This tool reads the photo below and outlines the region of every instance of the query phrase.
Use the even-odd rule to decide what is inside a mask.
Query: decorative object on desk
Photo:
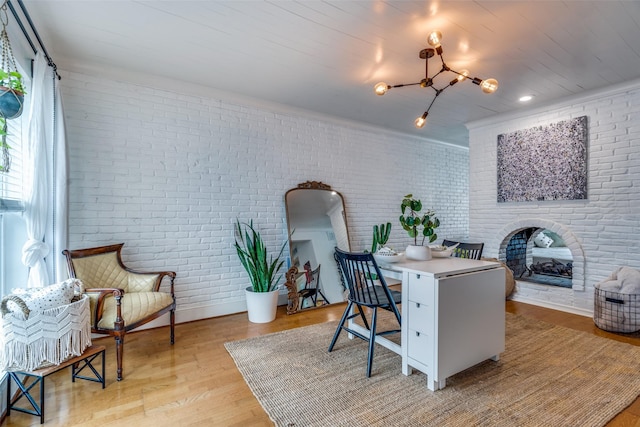
[[[375,254],[380,248],[385,246],[388,240],[390,234],[391,228],[391,223],[387,222],[386,224],[374,225],[373,228],[373,241],[372,245],[371,252]]]
[[[433,257],[444,258],[450,257],[455,249],[459,244],[460,243],[455,244],[451,246],[441,245],[430,245],[431,250],[432,254]]]
[[[235,246],[238,256],[250,279],[251,285],[246,290],[247,305],[249,321],[256,323],[266,323],[275,319],[277,306],[278,292],[277,287],[281,277],[276,277],[284,264],[282,257],[286,242],[281,247],[276,257],[269,255],[265,244],[259,232],[254,228],[252,219],[249,223],[241,223],[236,219],[235,230]]]
[[[426,119],[430,110],[438,96],[449,87],[468,78],[469,71],[463,69],[458,72],[446,65],[442,56],[443,50],[441,45],[442,35],[440,31],[434,30],[428,36],[427,41],[431,48],[422,49],[419,53],[419,57],[425,60],[425,78],[419,82],[404,84],[399,84],[391,86],[384,82],[377,83],[374,87],[374,91],[377,95],[381,96],[387,93],[390,89],[407,86],[414,86],[418,85],[423,88],[430,88],[434,90],[435,94],[425,112],[415,120],[415,126],[420,129],[425,125]],[[482,92],[489,94],[494,93],[498,87],[498,81],[492,78],[483,80],[476,77],[469,80],[473,83],[480,86]],[[455,78],[438,90],[434,85],[434,79],[443,72],[450,72],[455,74]],[[439,56],[442,63],[440,70],[431,77],[428,74],[428,60],[437,54]]]
[[[91,344],[90,310],[89,297],[81,293],[75,294],[74,289],[79,279],[70,279],[63,282],[34,290],[28,293],[13,293],[4,297],[0,305],[2,315],[0,339],[0,370],[9,371],[31,371],[48,366],[57,365],[71,357],[78,356]]]
[[[409,245],[406,250],[405,254],[408,259],[421,260],[427,260],[431,259],[431,251],[428,246],[424,246],[426,238],[429,237],[429,243],[433,242],[438,238],[435,229],[441,225],[433,210],[427,210],[423,215],[419,215],[423,208],[421,200],[414,199],[412,194],[408,194],[404,198],[401,204],[401,209],[402,213],[399,218],[400,223],[402,227],[414,241],[414,245]],[[419,245],[418,240],[420,235],[422,236]]]
[[[367,343],[343,336],[338,343],[339,349],[328,355],[325,347],[337,327],[335,321],[270,334],[224,344],[244,379],[276,427],[293,426],[317,427],[328,426],[434,426],[467,427],[472,425],[493,426],[603,426],[636,399],[640,391],[640,348],[624,343],[506,312],[506,349],[499,362],[488,361],[450,377],[445,388],[434,393],[428,390],[425,384],[426,376],[418,372],[408,377],[401,374],[398,354],[383,348],[376,351],[375,376],[367,379],[362,373],[366,366]],[[378,321],[380,329],[395,324],[394,316],[382,309]],[[322,403],[311,406],[310,401]]]
[[[391,248],[385,247],[381,247],[377,252],[373,253],[374,259],[379,263],[394,263],[399,261],[404,258],[404,253],[395,251]]]

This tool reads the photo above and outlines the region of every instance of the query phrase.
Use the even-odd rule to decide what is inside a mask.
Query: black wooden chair
[[[322,292],[320,285],[320,271],[321,265],[317,265],[319,266],[314,270],[308,270],[307,275],[307,279],[304,288],[299,291],[298,294],[301,299],[300,304],[300,308],[305,308],[304,306],[305,300],[310,299],[312,303],[311,307],[316,307],[319,294],[322,298],[322,305],[329,304],[329,302],[326,297]],[[305,263],[305,270],[307,269],[307,265]]]
[[[334,255],[342,271],[349,291],[348,298],[348,304],[327,351],[331,352],[340,334],[343,329],[349,333],[369,343],[368,358],[366,375],[370,378],[374,353],[375,337],[400,332],[401,317],[397,306],[401,301],[401,293],[389,289],[371,253],[353,253],[342,251],[336,247]],[[392,312],[398,323],[398,329],[377,332],[377,311],[378,307]],[[348,327],[347,320],[357,318],[361,318],[365,328],[371,333],[367,336]],[[366,318],[363,307],[367,307],[372,310],[370,323]],[[352,313],[354,306],[358,309]]]
[[[458,242],[447,240],[443,240],[442,245],[449,247],[458,244],[458,246],[453,250],[452,255],[454,257],[466,258],[480,260],[483,252],[484,243],[466,243]]]

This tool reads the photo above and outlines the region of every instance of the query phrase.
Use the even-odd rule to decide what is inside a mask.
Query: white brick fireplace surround
[[[514,232],[529,227],[546,228],[559,234],[571,250],[574,262],[572,289],[518,281],[513,299],[592,316],[594,285],[605,278],[616,268],[623,265],[640,268],[640,124],[640,80],[625,84],[594,92],[533,110],[498,117],[469,124],[470,138],[470,223],[470,241],[485,241],[484,256],[505,259],[505,239]],[[586,200],[497,203],[497,135],[586,115],[588,119],[588,194]]]

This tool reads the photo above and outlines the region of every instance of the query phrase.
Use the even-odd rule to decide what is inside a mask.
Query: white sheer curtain
[[[67,219],[68,191],[68,176],[66,142],[66,131],[64,119],[64,111],[60,87],[60,82],[56,77],[55,73],[51,68],[51,81],[54,87],[54,96],[53,111],[46,116],[52,117],[53,135],[51,151],[52,155],[50,203],[51,208],[49,212],[45,240],[51,243],[51,253],[47,260],[47,264],[50,276],[54,281],[59,282],[68,278],[66,260],[62,253],[67,247],[68,223]]]
[[[62,104],[54,70],[50,68],[43,54],[39,52],[34,60],[32,84],[30,89],[31,105],[29,111],[27,141],[25,153],[25,215],[27,234],[27,240],[22,249],[22,261],[29,269],[27,287],[37,287],[49,284],[51,279],[58,280],[64,276],[60,252],[66,246],[66,148]],[[53,248],[53,256],[49,258],[49,266],[45,259]]]

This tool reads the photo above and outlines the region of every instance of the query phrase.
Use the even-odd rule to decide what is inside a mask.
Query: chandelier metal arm
[[[397,88],[407,86],[421,85],[422,84],[422,80],[421,82],[411,83],[404,84],[392,85],[388,87],[390,88]]]
[[[438,96],[439,96],[446,87],[444,89],[436,90],[436,94],[435,95],[431,101],[431,102],[426,110],[427,115],[433,105]]]

